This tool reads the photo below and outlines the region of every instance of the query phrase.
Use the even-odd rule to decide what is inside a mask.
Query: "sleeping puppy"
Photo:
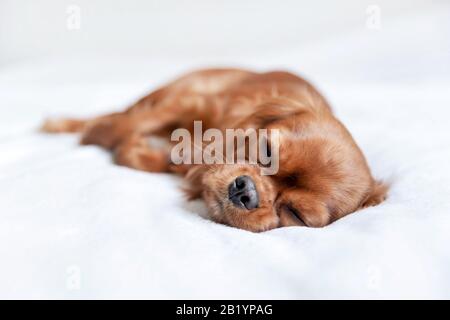
[[[386,198],[387,186],[373,178],[363,154],[343,124],[336,119],[326,101],[313,86],[298,76],[282,71],[259,73],[235,69],[211,69],[190,73],[164,86],[138,101],[125,111],[87,120],[70,119],[48,120],[42,127],[43,131],[52,133],[81,132],[81,144],[95,144],[112,151],[116,164],[150,172],[169,172],[184,175],[187,183],[186,191],[190,199],[203,198],[207,205],[210,217],[217,222],[256,232],[284,226],[323,227],[344,216],[365,207],[379,204]],[[224,132],[228,129],[258,129],[277,130],[278,171],[270,175],[262,175],[259,164],[243,162],[233,164],[221,163],[188,163],[175,164],[171,159],[171,149],[152,147],[148,142],[148,137],[157,136],[170,140],[173,131],[181,128],[194,134],[194,121],[201,121],[204,130],[214,128]],[[266,138],[266,147],[269,154],[272,141]]]

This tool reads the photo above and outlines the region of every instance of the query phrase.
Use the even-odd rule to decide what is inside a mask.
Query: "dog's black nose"
[[[244,175],[238,177],[230,184],[228,189],[230,201],[236,206],[250,210],[258,207],[259,203],[259,199],[257,190],[255,185],[253,181],[249,176]]]

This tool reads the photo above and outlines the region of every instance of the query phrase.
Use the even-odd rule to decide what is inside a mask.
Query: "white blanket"
[[[324,42],[305,44],[227,61],[172,61],[159,57],[136,58],[89,57],[65,58],[25,63],[0,70],[0,298],[361,298],[450,298],[450,16],[448,6],[436,11],[383,24],[381,30],[361,29]],[[35,131],[45,116],[58,115],[87,116],[120,109],[157,85],[191,68],[224,64],[261,69],[286,68],[302,74],[313,81],[329,99],[339,117],[347,126],[365,153],[375,176],[392,182],[388,200],[379,206],[360,211],[321,229],[292,227],[256,234],[214,223],[200,216],[205,213],[201,202],[187,203],[179,189],[180,179],[169,175],[144,173],[113,165],[107,153],[95,147],[79,147],[75,136],[48,136]]]

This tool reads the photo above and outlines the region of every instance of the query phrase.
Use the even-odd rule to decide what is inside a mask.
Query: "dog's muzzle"
[[[256,188],[255,184],[250,176],[244,175],[238,177],[229,185],[228,189],[228,193],[229,199],[236,207],[243,208],[249,210],[257,208],[259,204],[259,197]]]

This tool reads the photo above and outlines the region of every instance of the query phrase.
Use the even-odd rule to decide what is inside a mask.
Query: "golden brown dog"
[[[190,73],[155,91],[140,100],[123,112],[111,114],[88,120],[63,119],[47,121],[43,126],[44,131],[53,133],[66,132],[81,132],[81,144],[95,144],[113,151],[115,162],[120,165],[151,172],[170,172],[184,175],[188,183],[187,192],[191,199],[202,197],[207,205],[211,218],[218,222],[252,231],[262,231],[282,226],[299,225],[313,227],[323,227],[338,219],[363,207],[376,205],[386,198],[387,186],[373,179],[363,154],[348,131],[334,116],[327,102],[312,85],[296,75],[280,71],[261,73],[235,69],[214,69]],[[204,129],[217,128],[223,131],[230,128],[279,129],[279,170],[274,176],[261,175],[256,164],[195,164],[174,165],[170,159],[170,150],[163,148],[153,148],[148,143],[148,136],[160,136],[169,138],[174,129],[183,128],[192,131],[194,120],[201,120]]]

